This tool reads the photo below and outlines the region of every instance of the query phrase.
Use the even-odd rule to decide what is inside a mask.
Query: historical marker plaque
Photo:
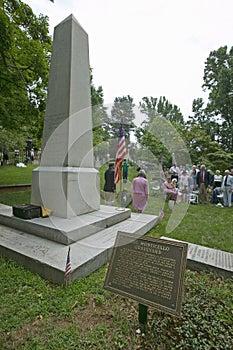
[[[188,245],[186,243],[148,237],[139,237],[138,235],[121,232],[118,232],[106,278],[104,288],[123,296],[129,297],[138,301],[139,303],[156,308],[162,311],[176,315],[180,315],[183,292],[184,271],[186,266],[187,250]]]

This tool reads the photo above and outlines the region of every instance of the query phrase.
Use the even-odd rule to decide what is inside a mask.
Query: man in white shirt
[[[177,163],[174,163],[172,167],[170,169],[171,176],[171,180],[176,179],[178,183],[179,176],[180,174],[180,170],[178,166],[177,167]]]
[[[230,172],[229,170],[225,170],[225,175],[223,178],[222,184],[221,188],[223,192],[223,198],[224,206],[231,207],[232,205],[232,200],[231,202],[232,197],[233,187],[233,177]]]

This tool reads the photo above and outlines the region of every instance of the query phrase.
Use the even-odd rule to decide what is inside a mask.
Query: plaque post
[[[139,324],[145,326],[147,325],[147,313],[148,307],[144,305],[139,303]]]

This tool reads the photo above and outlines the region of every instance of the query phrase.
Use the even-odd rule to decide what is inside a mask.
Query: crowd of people
[[[205,165],[187,167],[180,167],[175,163],[169,168],[163,166],[160,176],[161,189],[168,199],[169,201],[173,201],[175,203],[182,201],[189,203],[211,203],[220,206],[232,207],[233,197],[233,166],[230,170],[226,169],[223,176],[219,170],[216,170],[214,175]],[[133,180],[131,185],[132,201],[133,208],[137,212],[143,212],[147,205],[149,193],[149,184],[145,171],[139,167],[137,170],[138,174]],[[108,168],[105,173],[105,182],[104,186],[105,198],[105,203],[108,204],[113,205],[114,201],[114,195],[116,191],[116,186],[114,182],[114,163],[110,163]],[[128,171],[128,166],[125,159],[123,165],[123,181],[127,183]],[[194,197],[195,201],[191,201]]]
[[[175,162],[169,169],[164,166],[160,175],[161,186],[164,193],[169,196],[169,199],[177,202],[180,198],[186,201],[190,201],[191,194],[195,194],[199,201],[197,202],[207,204],[208,202],[221,206],[231,207],[233,200],[233,168],[230,170],[226,169],[223,176],[219,170],[216,170],[214,174],[203,165],[198,166],[194,165],[190,168],[179,168]]]

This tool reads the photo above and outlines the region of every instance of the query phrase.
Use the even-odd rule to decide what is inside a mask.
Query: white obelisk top
[[[80,24],[73,14],[70,14],[69,16],[62,21],[56,26],[55,26],[54,30],[57,26],[59,26],[65,22],[69,21],[70,20],[75,21],[79,26],[82,31],[88,35],[81,25]]]
[[[50,71],[48,87],[48,93],[45,116],[42,148],[43,152],[41,166],[48,166],[93,167],[92,121],[91,108],[90,85],[90,76],[89,53],[88,36],[72,14],[55,27],[54,31],[53,46]]]

